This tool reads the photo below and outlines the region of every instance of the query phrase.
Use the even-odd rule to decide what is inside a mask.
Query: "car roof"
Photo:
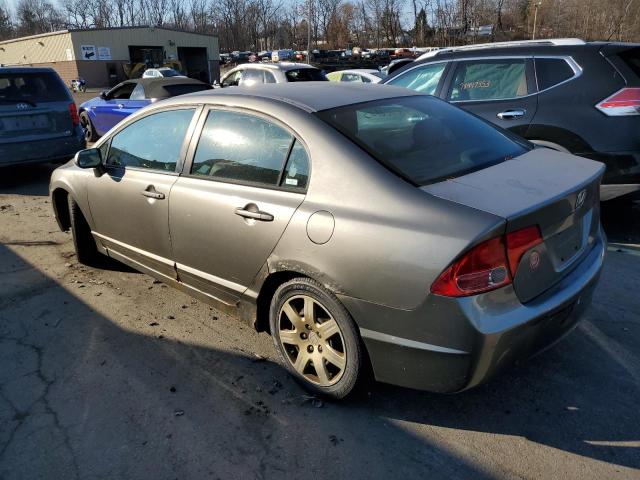
[[[208,85],[206,83],[196,79],[180,77],[154,77],[152,78],[146,78],[132,79],[121,83],[120,85],[129,83],[136,84],[142,84],[144,89],[146,98],[165,98],[171,95],[163,88],[169,85],[179,85],[189,84]]]
[[[345,70],[340,70],[335,72],[338,73],[365,73],[372,74],[379,73],[379,71],[375,69],[347,69]]]
[[[4,66],[0,66],[0,73],[44,73],[55,72],[54,68],[46,67],[22,67]]]
[[[239,86],[194,93],[182,96],[176,100],[169,100],[168,103],[174,102],[179,103],[188,98],[191,103],[214,103],[219,99],[225,97],[231,99],[235,97],[257,98],[291,105],[308,112],[315,112],[360,103],[392,98],[422,95],[412,90],[393,86],[383,86],[376,84],[358,84],[339,82],[320,82],[295,82],[276,84],[260,84],[249,87]]]
[[[290,71],[296,69],[318,69],[311,65],[303,63],[287,62],[281,62],[279,63],[250,63],[242,64],[234,68],[266,68],[274,70]]]

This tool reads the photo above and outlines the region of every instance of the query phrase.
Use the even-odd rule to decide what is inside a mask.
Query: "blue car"
[[[129,80],[118,84],[110,90],[102,92],[100,96],[96,97],[81,104],[79,109],[80,123],[84,131],[84,136],[87,142],[94,142],[127,116],[152,103],[159,100],[189,93],[211,89],[211,85],[194,79],[174,77],[170,78],[149,78]]]

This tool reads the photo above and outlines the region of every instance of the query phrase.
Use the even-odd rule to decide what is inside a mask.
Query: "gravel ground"
[[[240,323],[144,275],[116,266],[104,271],[78,265],[69,236],[58,231],[46,193],[51,165],[0,170],[0,479],[145,478],[163,479],[372,478],[487,478],[640,479],[640,304],[635,290],[640,281],[640,252],[637,247],[639,209],[629,201],[603,208],[604,222],[613,242],[592,308],[575,332],[550,351],[519,364],[487,385],[457,395],[445,396],[380,385],[344,403],[330,404],[306,396],[277,363],[269,335],[255,333]]]

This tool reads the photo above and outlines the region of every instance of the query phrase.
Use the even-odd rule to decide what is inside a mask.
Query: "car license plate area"
[[[26,115],[6,117],[0,118],[0,133],[5,134],[9,134],[19,132],[31,132],[48,131],[50,128],[50,121],[48,116],[43,114],[38,115]]]
[[[554,259],[554,268],[560,269],[567,264],[582,250],[583,244],[583,221],[579,220],[568,228],[554,235],[546,241]]]

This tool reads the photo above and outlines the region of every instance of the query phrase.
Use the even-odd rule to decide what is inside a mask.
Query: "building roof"
[[[44,33],[0,41],[0,44],[7,44],[19,41],[65,34],[77,32],[84,32],[120,30],[147,29],[151,30],[156,29],[190,34],[203,36],[218,37],[216,34],[202,33],[165,27],[155,26],[148,26],[143,25],[139,26],[108,27],[100,28],[90,28],[68,29],[61,30]]]
[[[265,99],[289,104],[309,112],[315,112],[339,107],[347,105],[391,98],[421,95],[417,92],[405,88],[375,84],[362,84],[339,82],[290,82],[292,83],[269,84],[261,84],[249,87],[238,86],[195,93],[180,98],[190,97],[194,102],[212,103],[216,97],[225,96],[241,96]]]

